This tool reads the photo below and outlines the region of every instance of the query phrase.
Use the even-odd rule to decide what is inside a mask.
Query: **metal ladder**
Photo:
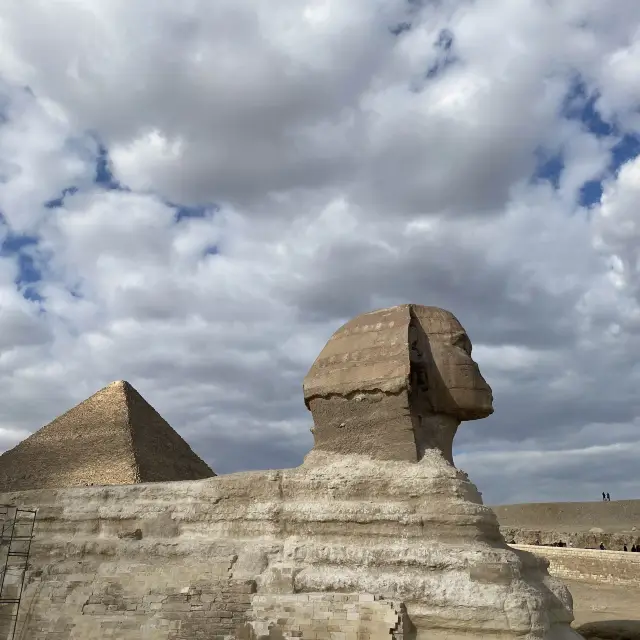
[[[14,505],[0,505],[0,630],[8,634],[2,637],[8,640],[14,640],[17,628],[18,616],[24,585],[25,575],[28,568],[28,562],[36,519],[36,510],[21,509]]]

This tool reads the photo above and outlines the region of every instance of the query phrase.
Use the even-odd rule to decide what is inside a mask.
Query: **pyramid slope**
[[[199,479],[215,475],[211,469],[194,453],[186,443],[128,383],[121,381],[110,384],[48,424],[8,451],[0,455],[0,492],[94,485],[113,485],[155,481]],[[159,435],[153,435],[153,429],[158,429]],[[159,456],[154,467],[153,456]],[[129,406],[132,397],[134,409]]]
[[[139,474],[139,482],[146,482],[205,479],[216,475],[206,463],[196,455],[188,444],[131,385],[125,382],[124,386],[129,414],[129,421],[132,426],[133,450]]]

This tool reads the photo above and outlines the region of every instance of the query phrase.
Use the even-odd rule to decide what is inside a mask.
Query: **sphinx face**
[[[417,325],[418,333],[424,332],[422,351],[424,364],[427,373],[429,402],[435,412],[451,415],[462,421],[485,418],[493,413],[493,398],[491,388],[484,379],[477,365],[471,356],[472,346],[467,334],[453,314],[438,308],[412,305],[413,320]]]

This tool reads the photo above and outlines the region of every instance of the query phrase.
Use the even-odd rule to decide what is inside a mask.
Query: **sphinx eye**
[[[471,343],[468,337],[464,334],[460,334],[453,339],[452,344],[457,347],[463,349],[461,350],[465,351],[470,357],[472,348]]]

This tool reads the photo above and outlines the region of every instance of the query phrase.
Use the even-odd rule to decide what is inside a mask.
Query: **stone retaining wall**
[[[531,552],[549,561],[549,570],[551,574],[559,578],[594,583],[602,583],[640,587],[640,554],[627,552],[548,547],[532,545],[511,545],[516,548]]]
[[[308,594],[279,594],[254,596],[245,629],[237,635],[242,640],[265,637],[281,639],[298,638],[304,640],[346,640],[404,640],[408,624],[402,603],[367,594],[344,594],[312,593]]]
[[[123,563],[104,563],[91,569],[85,562],[66,562],[45,573],[31,571],[21,605],[17,638],[21,640],[85,640],[89,638],[110,638],[150,640],[194,640],[233,637],[236,627],[244,623],[256,588],[255,580],[231,580],[227,575],[212,576],[209,566],[199,572],[195,566],[185,566],[183,571],[174,565],[169,572],[160,564]],[[226,570],[230,568],[231,562],[226,562]]]
[[[560,541],[576,549],[599,549],[600,542],[604,544],[607,550],[622,551],[625,543],[629,549],[635,544],[640,545],[640,533],[636,531],[605,532],[601,531],[566,531],[535,529],[528,529],[506,526],[501,526],[500,530],[506,541],[513,541],[517,544],[526,545],[535,545],[537,540],[541,545],[551,545]]]
[[[194,576],[186,587],[184,578],[193,571],[180,572],[173,570],[174,586],[168,585],[160,567],[131,565],[129,576],[114,564],[109,571],[104,565],[95,572],[78,572],[77,563],[66,563],[47,575],[30,576],[18,625],[17,640],[85,640],[89,638],[111,638],[123,640],[256,640],[261,638],[317,640],[406,640],[405,631],[410,626],[403,603],[368,594],[317,593],[295,594],[257,594],[254,580],[233,580],[226,577],[198,579]]]

